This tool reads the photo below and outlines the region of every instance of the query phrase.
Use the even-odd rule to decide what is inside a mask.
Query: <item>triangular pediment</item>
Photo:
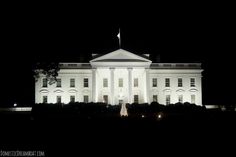
[[[91,62],[151,62],[150,60],[146,58],[135,54],[130,52],[123,49],[119,49],[115,51],[109,53],[96,58],[90,61]]]

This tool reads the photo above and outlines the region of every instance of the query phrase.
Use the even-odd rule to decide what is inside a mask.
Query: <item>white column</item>
[[[132,89],[132,68],[128,68],[128,88],[129,98],[129,102],[130,104],[133,103]]]
[[[114,96],[114,68],[110,68],[110,88],[111,86],[110,90],[111,88],[111,93],[110,97],[111,101],[110,100],[111,104],[111,105],[115,105]]]
[[[97,69],[92,69],[92,98],[93,102],[97,102],[98,101],[97,98],[97,94],[96,81],[96,75]]]
[[[145,69],[146,75],[146,90],[145,88],[146,92],[146,102],[149,103],[150,103],[150,94],[149,96],[150,89],[149,91],[150,84],[149,73],[149,69]]]

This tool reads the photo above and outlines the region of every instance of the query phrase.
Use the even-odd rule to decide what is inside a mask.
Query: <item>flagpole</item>
[[[121,48],[121,38],[120,33],[120,29],[119,27],[119,32],[117,36],[119,40],[119,48]]]

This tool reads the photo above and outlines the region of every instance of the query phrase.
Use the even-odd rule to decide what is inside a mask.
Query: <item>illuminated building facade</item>
[[[114,105],[124,103],[150,103],[154,101],[158,102],[161,104],[167,104],[181,102],[187,102],[194,103],[198,105],[202,105],[202,71],[200,63],[154,63],[150,60],[148,54],[138,55],[122,49],[117,50],[104,55],[93,55],[93,59],[88,63],[61,63],[57,82],[55,84],[49,85],[46,78],[42,75],[35,85],[35,103],[55,103],[84,102],[103,102]]]

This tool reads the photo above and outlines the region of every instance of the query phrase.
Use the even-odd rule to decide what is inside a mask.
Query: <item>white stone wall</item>
[[[197,105],[202,105],[201,70],[193,69],[184,69],[180,70],[174,69],[169,70],[159,69],[149,69],[148,74],[148,80],[146,80],[146,69],[141,67],[137,68],[132,68],[131,71],[132,75],[131,80],[131,96],[129,93],[129,73],[127,68],[121,67],[115,67],[114,70],[114,104],[119,104],[119,99],[123,99],[124,103],[128,103],[130,99],[133,103],[133,95],[139,95],[139,103],[151,103],[153,100],[153,95],[158,95],[158,102],[161,104],[166,104],[166,95],[171,95],[171,103],[175,103],[178,102],[178,95],[183,95],[183,102],[191,102],[191,95],[196,95],[196,99],[195,101]],[[50,85],[46,88],[42,87],[42,80],[44,77],[42,76],[35,85],[35,103],[42,103],[44,95],[48,96],[48,103],[56,103],[56,97],[61,95],[62,99],[62,103],[68,103],[70,100],[70,95],[75,95],[75,101],[83,102],[83,96],[88,94],[89,98],[89,102],[93,101],[93,98],[99,102],[103,102],[103,95],[108,95],[108,102],[112,104],[111,85],[111,71],[109,67],[103,67],[101,68],[96,68],[96,91],[94,96],[93,94],[92,73],[92,69],[62,69],[60,70],[58,78],[61,78],[62,82],[62,87],[56,87],[56,84]],[[195,78],[196,87],[190,87],[190,78]],[[83,87],[84,82],[84,78],[89,78],[89,87]],[[103,78],[108,78],[108,87],[103,88]],[[123,87],[118,87],[118,79],[123,77]],[[157,87],[152,87],[152,78],[157,78]],[[165,78],[170,78],[170,87],[165,87]],[[178,78],[183,78],[183,87],[178,87]],[[71,77],[75,79],[75,87],[70,87],[70,81]],[[134,78],[138,78],[138,87],[134,87]],[[147,83],[149,84],[147,89]]]
[[[176,103],[179,101],[178,98],[179,95],[183,95],[183,102],[191,102],[191,95],[195,95],[195,103],[198,105],[202,105],[202,99],[201,74],[200,70],[192,70],[194,69],[188,70],[174,70],[176,69],[170,70],[163,70],[157,69],[159,70],[150,70],[150,95],[150,102],[154,101],[153,100],[153,95],[158,95],[158,102],[161,104],[166,104],[166,95],[170,95],[171,99],[171,103]],[[191,88],[190,83],[190,78],[195,78],[195,82],[196,86]],[[157,87],[152,87],[152,80],[153,78],[157,78]],[[165,78],[169,78],[170,80],[170,87],[165,87]],[[183,86],[182,87],[178,87],[178,78],[182,78],[183,82]]]

